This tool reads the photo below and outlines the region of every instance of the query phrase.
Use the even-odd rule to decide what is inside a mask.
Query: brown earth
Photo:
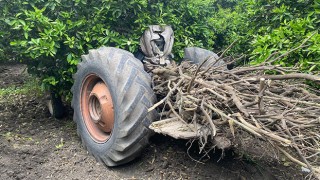
[[[300,169],[296,167],[291,163],[277,162],[272,162],[257,158],[251,159],[248,155],[240,157],[231,150],[223,153],[226,155],[220,160],[222,151],[210,152],[209,154],[211,158],[202,163],[197,162],[203,155],[197,153],[198,151],[196,144],[189,149],[188,141],[174,139],[160,135],[156,135],[151,138],[149,146],[144,150],[141,157],[128,164],[114,168],[109,168],[95,161],[82,146],[80,140],[77,136],[74,122],[72,120],[72,112],[70,109],[70,115],[62,120],[57,120],[49,116],[43,97],[32,92],[27,94],[16,93],[12,95],[8,95],[0,96],[0,179],[6,180],[13,179],[126,179],[303,179],[306,174],[302,174]],[[21,65],[0,65],[0,91],[4,89],[16,87],[21,87],[30,77],[24,72],[25,66]],[[254,144],[252,144],[254,151],[258,151]]]

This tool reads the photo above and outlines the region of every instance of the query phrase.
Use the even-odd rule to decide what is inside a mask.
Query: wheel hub
[[[81,93],[81,110],[83,117],[84,122],[86,125],[87,129],[91,135],[93,139],[94,139],[98,142],[102,143],[106,141],[110,138],[114,124],[114,111],[112,97],[107,85],[97,76],[93,74],[89,74],[86,78],[83,83]]]
[[[106,85],[102,82],[98,82],[93,88],[89,96],[89,113],[92,121],[97,124],[99,128],[105,132],[111,132],[113,125],[113,118],[114,120],[113,113],[113,106],[110,94],[108,93],[109,91]]]

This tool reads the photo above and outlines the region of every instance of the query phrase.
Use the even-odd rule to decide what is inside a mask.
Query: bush
[[[282,0],[272,1],[264,1],[260,0],[258,1],[246,1],[245,5],[248,7],[249,21],[252,28],[255,32],[252,37],[254,38],[251,42],[252,47],[250,52],[252,63],[256,64],[262,62],[273,53],[276,52],[284,53],[299,46],[302,42],[313,34],[313,35],[307,42],[305,48],[299,49],[277,63],[292,67],[298,63],[301,69],[308,72],[320,70],[320,36],[318,32],[320,23],[319,19],[320,9],[319,2],[311,0],[295,1]]]
[[[133,27],[130,23],[140,7],[144,6],[143,1],[119,1],[115,2],[111,1],[83,1],[85,0],[63,2],[59,1],[41,1],[43,0],[33,1],[30,0],[24,1],[17,0],[11,3],[5,4],[6,8],[17,9],[16,13],[9,14],[2,19],[8,26],[2,27],[1,32],[10,28],[10,33],[6,34],[6,38],[11,39],[10,44],[14,53],[20,60],[28,65],[29,72],[38,76],[42,79],[42,87],[70,98],[70,92],[69,91],[73,82],[72,75],[76,70],[76,66],[79,61],[82,54],[87,53],[89,49],[98,47],[103,45],[112,46],[116,46],[133,51],[137,48],[138,41],[133,42],[129,37],[138,38],[138,36],[131,36]],[[123,18],[127,21],[116,21]],[[1,42],[5,46],[6,42]]]
[[[96,1],[86,0],[67,1],[55,0],[21,0],[1,1],[0,36],[2,40],[0,44],[0,57],[3,56],[7,59],[17,58],[29,66],[29,72],[40,77],[43,89],[49,89],[66,97],[70,97],[70,88],[73,82],[72,78],[81,55],[87,53],[89,49],[96,48],[103,45],[118,47],[133,52],[138,49],[139,39],[144,30],[151,24],[167,24],[172,26],[175,34],[174,51],[177,59],[182,58],[184,46],[198,46],[211,50],[220,51],[237,39],[237,43],[228,54],[249,54],[251,63],[256,64],[262,62],[271,54],[277,51],[282,53],[298,46],[306,38],[319,29],[319,2],[310,0],[293,2],[288,0],[267,1],[259,0],[245,0],[241,1],[233,0],[183,0],[179,1],[161,0],[100,0]],[[309,72],[320,70],[319,60],[320,36],[316,32],[306,43],[307,47],[294,52],[284,59],[276,63],[292,66],[299,62],[301,69]]]
[[[58,1],[47,1],[39,0],[35,1],[27,0],[24,1],[16,0],[10,4],[4,4],[5,7],[17,9],[17,11],[5,16],[2,20],[6,22],[8,26],[2,28],[1,32],[10,28],[10,34],[4,35],[9,39],[14,39],[10,41],[11,48],[16,56],[29,66],[29,72],[41,77],[43,88],[49,89],[68,97],[70,88],[73,82],[72,75],[76,70],[76,66],[79,61],[82,54],[87,53],[89,49],[96,48],[103,45],[119,47],[133,52],[137,50],[139,42],[139,38],[148,25],[153,24],[171,24],[175,32],[175,47],[177,57],[181,57],[183,52],[183,47],[190,46],[213,47],[215,37],[208,20],[213,14],[213,5],[211,1],[192,1],[188,0],[180,1],[149,1],[145,0],[115,1],[108,0],[98,1],[89,1],[83,0],[62,2]]]

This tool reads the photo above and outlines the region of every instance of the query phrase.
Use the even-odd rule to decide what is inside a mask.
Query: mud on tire
[[[147,145],[151,131],[148,127],[158,114],[154,111],[148,113],[148,108],[152,106],[156,99],[153,91],[151,87],[151,78],[149,74],[145,72],[142,63],[130,53],[120,49],[108,47],[102,47],[95,50],[90,50],[88,55],[82,55],[82,62],[78,64],[78,69],[74,77],[75,82],[72,88],[73,97],[72,102],[72,106],[74,110],[74,116],[73,118],[77,125],[77,132],[81,139],[83,144],[92,155],[99,161],[108,166],[117,166],[129,162],[139,155],[142,149]],[[88,110],[87,99],[90,98],[88,94],[92,93],[95,83],[100,83],[104,84],[112,98],[113,110],[113,123],[110,131],[101,130],[101,125],[90,122],[94,116],[88,116],[91,112],[83,112]]]

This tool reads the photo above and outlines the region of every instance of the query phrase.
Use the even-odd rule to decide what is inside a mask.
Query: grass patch
[[[15,85],[0,89],[0,99],[6,98],[10,96],[21,95],[34,95],[38,96],[43,95],[43,92],[39,84],[39,80],[35,78],[30,78],[26,80],[26,82],[21,86],[15,86]]]

